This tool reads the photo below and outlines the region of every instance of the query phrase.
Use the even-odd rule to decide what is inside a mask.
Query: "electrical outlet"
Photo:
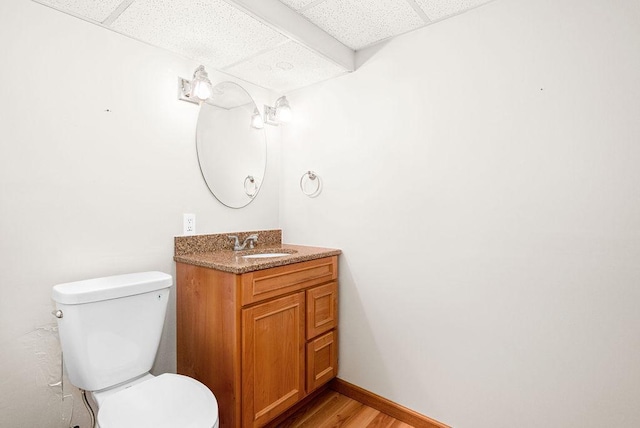
[[[184,215],[183,213],[183,234],[186,235],[194,235],[196,232],[196,221],[195,214],[189,214],[185,213]]]

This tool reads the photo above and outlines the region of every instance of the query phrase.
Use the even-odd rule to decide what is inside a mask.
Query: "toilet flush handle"
[[[64,316],[62,311],[58,309],[58,310],[53,311],[51,312],[55,317],[60,319],[61,318]]]

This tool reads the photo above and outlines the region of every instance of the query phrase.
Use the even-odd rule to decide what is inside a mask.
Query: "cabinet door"
[[[300,292],[295,294],[242,310],[242,358],[243,394],[242,400],[243,414],[243,427],[260,427],[294,404],[304,396],[305,347],[304,326],[304,293]]]
[[[336,281],[331,283],[313,288],[306,291],[306,306],[307,313],[306,317],[307,329],[307,339],[311,339],[336,327],[338,323],[337,316],[338,307],[337,300],[338,286]]]
[[[334,330],[326,334],[315,339],[307,344],[307,391],[310,392],[324,384],[337,375],[338,366],[337,347],[337,332]]]

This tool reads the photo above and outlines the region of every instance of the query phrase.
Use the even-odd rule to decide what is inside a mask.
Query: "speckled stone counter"
[[[342,250],[317,247],[285,244],[281,244],[281,230],[267,230],[265,231],[258,231],[205,235],[183,236],[175,238],[175,251],[174,260],[178,262],[200,266],[238,274],[332,256],[339,255]],[[238,251],[233,251],[233,244],[228,235],[237,235],[241,243],[250,234],[259,234],[257,245],[253,249]],[[242,256],[259,253],[289,253],[287,256],[256,259],[247,259]]]

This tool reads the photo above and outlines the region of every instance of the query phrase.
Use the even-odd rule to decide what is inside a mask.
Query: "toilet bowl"
[[[88,392],[98,409],[95,428],[218,428],[218,408],[215,396],[205,385],[190,377],[174,374],[162,374],[156,377],[149,373],[155,359],[162,332],[172,277],[162,272],[142,272],[54,285],[52,295],[57,307],[55,311],[65,367],[70,381],[73,385]]]

